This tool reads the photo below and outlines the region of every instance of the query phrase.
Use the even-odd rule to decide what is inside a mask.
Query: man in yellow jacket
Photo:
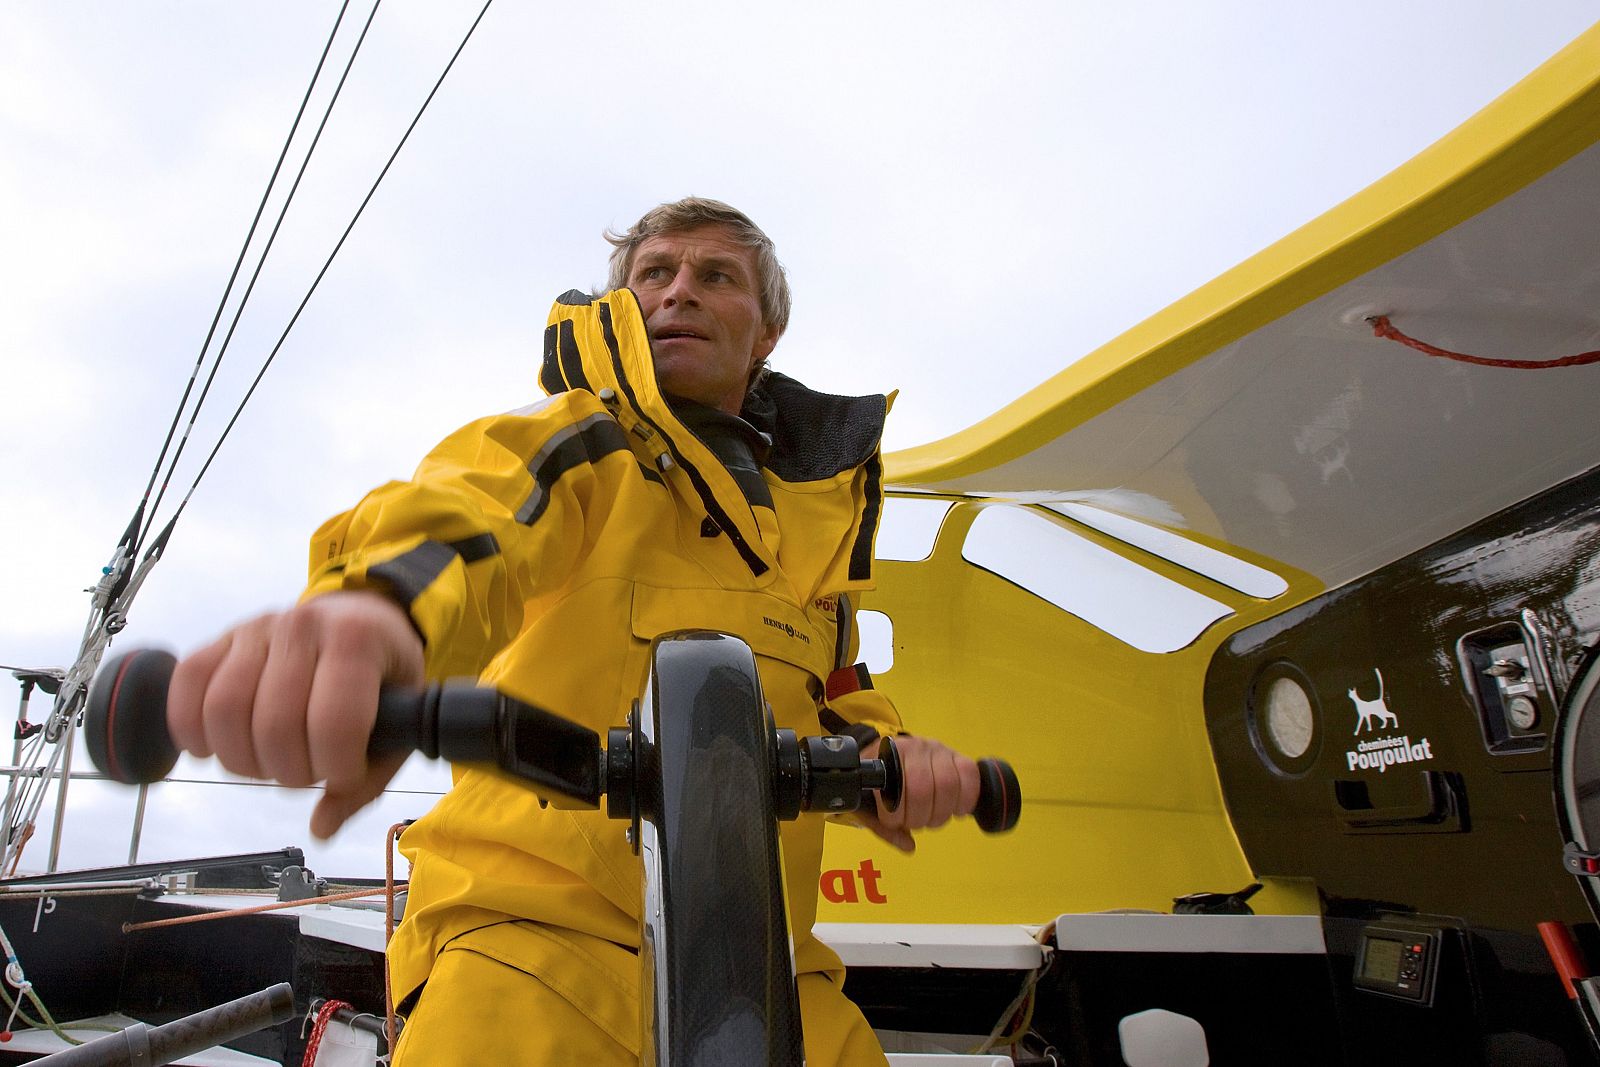
[[[777,724],[801,733],[851,732],[871,756],[881,735],[900,732],[899,716],[856,667],[849,596],[872,585],[872,549],[882,502],[879,444],[889,398],[821,395],[764,365],[788,322],[789,291],[769,238],[743,214],[717,201],[691,198],[657,207],[612,242],[610,292],[600,298],[569,292],[551,310],[540,377],[546,400],[457,430],[425,459],[410,482],[385,484],[314,535],[309,588],[296,609],[246,622],[181,662],[170,689],[169,726],[179,746],[245,775],[327,787],[312,816],[312,831],[325,838],[381,791],[401,761],[366,759],[378,687],[467,674],[599,731],[623,721],[646,676],[651,639],[671,630],[706,629],[738,634],[752,647]],[[388,954],[395,994],[411,1012],[397,1055],[402,1065],[637,1063],[639,871],[618,825],[597,812],[542,809],[529,790],[485,771],[456,768],[454,789],[401,839],[412,866],[409,907]],[[871,1029],[843,995],[840,960],[812,936],[823,831],[821,816],[803,815],[781,831],[807,1060],[814,1067],[884,1063]],[[911,832],[974,809],[979,779],[973,762],[930,739],[904,737],[905,791],[899,809],[859,820],[903,850],[912,848]]]

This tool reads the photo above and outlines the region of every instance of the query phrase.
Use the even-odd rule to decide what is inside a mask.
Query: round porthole
[[[1299,669],[1284,660],[1268,665],[1259,673],[1250,693],[1248,715],[1251,737],[1258,754],[1271,769],[1285,775],[1298,776],[1307,772],[1314,763],[1320,746],[1319,711],[1309,680]]]

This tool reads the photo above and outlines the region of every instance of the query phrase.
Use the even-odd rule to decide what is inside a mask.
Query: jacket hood
[[[773,563],[762,543],[758,520],[738,483],[710,448],[680,419],[657,381],[648,333],[636,296],[625,287],[596,298],[574,289],[556,298],[545,334],[540,384],[549,395],[577,389],[597,396],[660,471],[680,467],[714,520],[722,527],[756,575],[764,573]],[[870,574],[871,548],[881,507],[881,462],[878,453],[891,396],[839,396],[813,391],[788,375],[768,371],[746,397],[743,418],[773,441],[763,465],[785,483],[805,483],[832,479],[849,470],[866,467],[864,512],[849,570],[851,581],[864,581]]]

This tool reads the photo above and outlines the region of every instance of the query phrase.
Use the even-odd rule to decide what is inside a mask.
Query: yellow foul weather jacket
[[[768,374],[747,407],[747,418],[770,434],[773,447],[758,471],[728,467],[670,408],[655,378],[649,340],[636,298],[625,288],[598,298],[570,292],[551,309],[540,378],[549,398],[519,411],[475,421],[449,437],[425,459],[410,482],[385,484],[313,537],[309,596],[340,589],[380,589],[404,605],[425,642],[432,678],[468,675],[603,732],[623,722],[646,677],[650,639],[668,631],[703,628],[736,634],[752,646],[777,723],[801,734],[897,732],[899,721],[888,700],[866,687],[824,703],[824,685],[856,654],[846,595],[871,587],[874,540],[882,501],[879,444],[889,398],[821,395],[780,374]],[[389,951],[397,1000],[420,988],[439,952],[454,938],[508,920],[529,919],[637,948],[642,876],[619,823],[598,812],[542,809],[529,789],[485,770],[456,767],[454,788],[401,839],[413,866],[408,909]],[[797,970],[842,971],[837,957],[812,937],[823,830],[822,816],[804,815],[781,829]]]

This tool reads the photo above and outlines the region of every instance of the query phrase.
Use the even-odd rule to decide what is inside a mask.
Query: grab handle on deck
[[[137,1023],[116,1034],[33,1061],[49,1067],[158,1067],[296,1017],[292,986],[282,983],[160,1026]]]

